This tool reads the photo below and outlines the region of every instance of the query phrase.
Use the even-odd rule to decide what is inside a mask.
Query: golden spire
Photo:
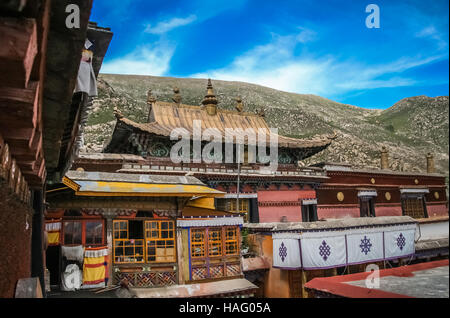
[[[211,83],[211,79],[208,79],[207,89],[207,93],[204,98],[202,102],[202,103],[206,108],[207,113],[212,116],[216,114],[217,110],[217,106],[218,102],[216,97]]]
[[[114,107],[114,112],[113,110],[114,116],[118,119],[120,119],[124,117],[124,116],[121,112],[117,107]]]
[[[244,107],[242,102],[242,98],[239,96],[238,95],[235,99],[236,103],[237,103],[235,107],[238,112],[242,112]]]
[[[182,99],[181,94],[180,96],[180,91],[178,87],[174,87],[173,89],[174,95],[172,98],[172,99],[176,104],[180,104]]]
[[[152,95],[152,91],[150,88],[147,93],[147,104],[150,104],[156,102],[156,100],[154,96]]]

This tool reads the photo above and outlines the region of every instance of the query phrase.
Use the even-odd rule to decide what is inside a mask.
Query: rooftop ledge
[[[246,223],[243,227],[250,229],[264,230],[273,232],[286,231],[310,231],[339,229],[360,227],[383,226],[412,223],[418,223],[416,220],[408,216],[388,216],[384,217],[369,217],[333,219],[328,219],[324,221],[308,222],[284,222],[262,223]]]

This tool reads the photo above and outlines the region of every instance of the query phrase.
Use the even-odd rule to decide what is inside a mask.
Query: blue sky
[[[303,0],[292,1],[252,0],[94,0],[91,19],[103,26],[111,27],[114,36],[100,72],[106,73],[205,78],[250,82],[289,92],[318,95],[340,102],[367,108],[387,108],[402,98],[419,95],[437,96],[448,95],[449,67],[448,0],[419,1]],[[380,12],[380,28],[367,28],[365,21],[372,12],[366,13],[366,6],[372,3],[378,5]]]

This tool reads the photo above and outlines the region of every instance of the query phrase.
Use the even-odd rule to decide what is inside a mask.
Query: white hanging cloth
[[[301,265],[299,239],[289,238],[282,238],[278,239],[273,239],[273,267],[285,269],[297,269],[301,268]]]

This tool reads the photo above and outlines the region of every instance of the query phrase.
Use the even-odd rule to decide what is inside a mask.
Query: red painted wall
[[[319,221],[321,219],[335,219],[349,217],[360,217],[360,208],[358,207],[322,207],[318,206],[317,212]]]
[[[440,216],[447,216],[449,215],[448,211],[448,207],[444,204],[434,205],[427,204],[427,209],[428,215],[429,217]]]
[[[23,278],[27,278],[31,276],[31,234],[32,216],[31,209],[18,201],[14,195],[10,194],[5,185],[0,182],[0,249],[1,253],[0,260],[0,298],[13,298],[15,294],[15,289],[18,279]],[[25,228],[28,221],[28,229]]]
[[[375,215],[378,216],[402,216],[402,209],[400,205],[398,206],[375,206]]]
[[[310,190],[288,191],[278,190],[280,191],[258,191],[259,217],[261,223],[275,222],[279,222],[284,215],[286,217],[288,222],[298,222],[302,221],[300,200],[305,199],[315,198],[316,196],[315,190]]]

